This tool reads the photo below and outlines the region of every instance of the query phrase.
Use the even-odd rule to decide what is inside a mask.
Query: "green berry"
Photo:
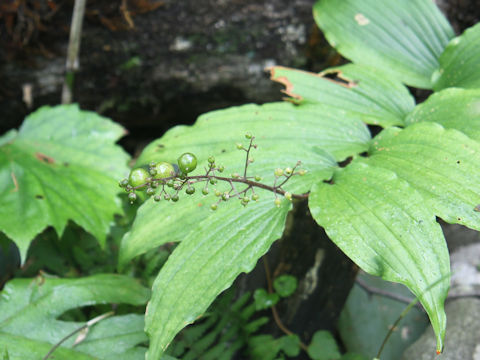
[[[138,187],[146,184],[148,179],[150,175],[149,174],[145,169],[141,168],[138,168],[131,171],[129,177],[129,184],[133,187]]]
[[[174,202],[177,202],[179,200],[179,196],[176,194],[175,194],[171,196],[171,200]]]
[[[302,176],[306,174],[306,170],[301,169],[301,170],[298,171],[298,173],[301,177]]]
[[[190,153],[183,153],[178,159],[178,164],[179,168],[183,174],[187,174],[191,172],[196,169],[197,163],[197,159],[194,154]]]
[[[229,200],[230,196],[231,195],[227,192],[224,192],[222,195],[222,199],[225,201]]]
[[[243,145],[241,143],[237,143],[236,146],[237,149],[240,150],[244,149]]]
[[[261,179],[263,178],[258,175],[255,176],[255,181],[259,182],[259,181],[263,180]]]
[[[275,169],[274,173],[275,177],[279,177],[283,175],[283,169],[279,168]]]
[[[210,206],[211,210],[215,211],[216,210],[217,210],[218,207],[217,204],[213,204]]]
[[[119,186],[123,188],[125,188],[128,184],[128,179],[123,179],[119,182]]]
[[[257,201],[259,200],[259,195],[257,194],[253,194],[252,196],[252,200]]]
[[[253,163],[254,162],[254,158],[253,157],[249,157],[248,161],[249,163]]]
[[[216,169],[221,173],[224,171],[224,167],[225,166],[221,165]]]
[[[165,193],[164,195],[164,199],[168,201],[169,199],[170,201],[171,197],[169,194]]]
[[[156,177],[161,179],[171,177],[175,175],[175,170],[172,164],[171,164],[167,162],[161,162],[157,164],[155,168],[157,176]]]
[[[128,198],[130,202],[131,203],[132,203],[137,199],[137,195],[136,194],[132,192],[133,193],[129,193],[128,196]]]
[[[157,170],[154,168],[149,168],[149,173],[151,176],[155,176],[157,174]]]
[[[150,187],[148,189],[147,187],[146,194],[150,196],[155,194],[155,189],[154,189]]]
[[[212,156],[211,155],[208,159],[208,162],[211,164],[215,163],[215,158]]]
[[[169,180],[168,180],[166,184],[167,184],[168,187],[173,188],[174,186],[174,181],[175,180],[171,179]]]
[[[133,191],[133,187],[131,185],[127,185],[125,188],[125,191],[128,192]]]
[[[250,200],[251,199],[247,196],[245,196],[242,198],[242,202],[248,203]]]
[[[219,190],[215,190],[215,196],[220,197],[222,194]]]
[[[289,192],[285,192],[284,196],[287,200],[292,201],[292,194]]]
[[[184,191],[189,195],[191,195],[195,193],[195,188],[193,187],[189,187]]]
[[[233,178],[237,179],[241,176],[237,173],[232,173],[231,176]]]
[[[154,181],[151,183],[151,187],[153,188],[157,188],[159,185],[158,181]]]
[[[293,169],[289,167],[288,166],[285,170],[285,174],[287,175],[291,175],[293,171]]]
[[[159,202],[161,200],[161,196],[160,195],[156,195],[153,197],[154,201]]]
[[[211,179],[209,181],[211,185],[215,185],[217,183],[217,179],[213,178],[209,178]]]
[[[154,161],[153,161],[149,163],[149,167],[151,168],[155,168],[156,164]]]
[[[275,205],[278,207],[280,207],[282,202],[280,198],[276,198],[274,201]]]
[[[247,139],[251,139],[252,138],[252,134],[249,132],[248,131],[245,135],[246,140]]]
[[[209,191],[209,189],[207,188],[203,188],[202,191],[203,196],[204,195],[208,195]]]

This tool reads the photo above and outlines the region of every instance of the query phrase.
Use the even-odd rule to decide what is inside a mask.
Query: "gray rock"
[[[436,360],[480,360],[480,299],[472,298],[463,298],[450,301],[446,307],[447,319],[448,319],[444,351],[440,356],[435,357],[436,341],[434,333],[431,327],[411,346],[404,352],[402,360],[431,360],[435,358]]]

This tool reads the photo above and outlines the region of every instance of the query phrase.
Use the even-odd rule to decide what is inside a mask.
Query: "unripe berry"
[[[183,153],[178,159],[178,164],[179,168],[183,174],[187,174],[191,172],[196,169],[197,163],[197,159],[195,155],[191,153]]]
[[[301,176],[305,175],[307,171],[303,169],[302,169],[298,171],[298,174]]]
[[[195,188],[193,187],[189,187],[184,191],[189,195],[191,195],[195,193]]]
[[[244,196],[242,199],[243,202],[248,203],[250,200],[251,199],[247,196]]]
[[[283,175],[283,169],[279,168],[275,169],[274,173],[275,177],[279,177]]]
[[[259,197],[259,195],[257,194],[253,194],[252,196],[252,200],[257,201],[258,201]]]
[[[247,139],[251,139],[252,138],[252,134],[249,132],[248,131],[245,135],[246,140]]]
[[[154,161],[153,161],[149,163],[149,167],[151,168],[155,168],[156,164]]]
[[[221,165],[216,169],[221,173],[224,171],[224,167],[225,166]]]
[[[211,210],[215,211],[216,210],[217,210],[218,207],[217,204],[213,204],[210,206]]]
[[[155,194],[155,189],[154,189],[150,187],[148,189],[147,187],[146,194],[150,196]]]
[[[222,199],[225,201],[229,200],[230,196],[231,195],[227,192],[224,192],[222,195]]]
[[[237,179],[241,176],[237,173],[233,173],[232,175],[231,173],[231,177]]]
[[[134,169],[130,172],[129,179],[129,184],[133,187],[141,186],[146,184],[149,177],[148,173],[145,169],[141,168],[136,168],[138,169]]]
[[[179,196],[176,194],[175,194],[171,196],[171,200],[174,202],[177,202],[179,200]]]
[[[258,175],[255,176],[255,181],[259,182],[259,181],[263,180],[261,179],[263,178]]]
[[[132,192],[133,193],[129,193],[128,196],[128,198],[130,202],[130,203],[134,204],[132,203],[137,199],[137,195],[136,194]]]
[[[237,143],[236,146],[237,149],[240,150],[244,149],[243,145],[241,143]]]
[[[119,186],[123,188],[125,188],[128,184],[128,179],[123,179],[119,182]]]
[[[289,192],[285,192],[284,196],[287,200],[292,201],[292,194]]]
[[[215,158],[212,156],[211,155],[208,159],[208,162],[212,164],[215,163]]]
[[[217,183],[217,179],[213,178],[209,178],[211,179],[209,181],[211,185],[215,185]]]
[[[287,175],[291,175],[293,171],[293,169],[289,167],[288,166],[285,170],[285,174]]]
[[[159,202],[161,200],[161,196],[159,195],[155,195],[153,198],[155,202]]]
[[[222,194],[219,190],[215,190],[215,196],[220,197]]]
[[[275,205],[278,207],[280,207],[282,202],[280,198],[276,198],[274,201]]]
[[[171,197],[170,195],[166,193],[165,195],[164,193],[164,199],[168,201],[169,199],[170,201]]]
[[[209,191],[209,189],[207,188],[203,188],[202,191],[203,196],[204,195],[208,195]]]
[[[161,179],[171,177],[175,175],[175,170],[172,164],[171,164],[167,162],[161,162],[157,164],[155,168],[156,172],[156,177]]]

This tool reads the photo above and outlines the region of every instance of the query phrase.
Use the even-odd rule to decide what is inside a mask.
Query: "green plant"
[[[270,69],[272,80],[283,83],[290,101],[258,105],[247,105],[203,114],[193,126],[177,126],[146,147],[136,162],[142,179],[120,183],[139,207],[133,223],[122,237],[119,253],[119,271],[129,272],[131,260],[166,243],[179,243],[161,269],[152,286],[152,294],[145,316],[145,328],[150,340],[147,359],[160,359],[175,335],[188,324],[193,323],[241,272],[249,272],[283,231],[292,202],[279,200],[278,194],[295,199],[307,198],[312,216],[342,250],[366,272],[406,285],[424,305],[437,336],[437,352],[442,350],[446,324],[444,304],[449,285],[449,256],[437,218],[479,230],[480,175],[480,24],[456,38],[449,24],[430,0],[384,1],[382,7],[374,0],[318,1],[314,6],[315,19],[332,45],[352,63],[315,74],[277,66]],[[0,138],[0,230],[18,245],[23,262],[32,239],[49,225],[61,236],[70,219],[96,237],[104,248],[115,214],[123,213],[116,180],[126,176],[128,156],[113,143],[124,133],[122,128],[92,113],[80,111],[75,105],[53,108],[43,108],[28,117],[18,132],[12,131]],[[86,300],[54,298],[44,312],[20,312],[15,303],[8,303],[9,295],[21,299],[32,280],[14,280],[6,287],[0,307],[12,310],[9,318],[0,321],[0,333],[6,336],[1,344],[11,359],[25,358],[24,349],[48,350],[73,328],[47,339],[45,333],[19,333],[24,323],[44,324],[45,328],[55,328],[54,318],[61,310],[99,302],[122,302],[141,305],[148,295],[129,280],[105,275],[100,282],[97,276],[77,280],[82,284],[104,285],[113,292],[102,296],[104,288]],[[436,91],[423,103],[417,105],[404,84]],[[174,174],[169,166],[158,168],[159,163],[174,164],[186,150],[207,167],[204,175],[192,156],[182,157]],[[137,336],[128,343],[139,359],[146,349],[135,349],[145,338]],[[254,162],[250,154],[254,133],[258,150]],[[73,358],[72,342],[58,348]],[[375,125],[383,129],[373,138],[367,125]],[[66,279],[48,279],[45,283],[61,286]],[[291,167],[300,160],[306,176]],[[248,202],[242,195],[239,203],[230,199],[251,191]],[[235,143],[245,135],[251,146]],[[255,172],[254,180],[247,179],[247,168]],[[180,200],[181,188],[192,197]],[[89,358],[88,351],[81,351],[77,358]],[[146,186],[147,200],[142,192],[133,191]],[[133,299],[130,290],[144,294]],[[219,176],[227,168],[232,176]],[[129,284],[125,293],[121,291],[124,281]],[[164,258],[152,256],[156,265]],[[246,187],[237,192],[234,183]],[[122,326],[110,325],[121,332]]]

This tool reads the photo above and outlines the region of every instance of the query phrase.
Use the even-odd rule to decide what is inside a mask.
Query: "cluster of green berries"
[[[186,194],[191,195],[195,193],[194,183],[205,182],[205,186],[202,189],[202,195],[210,194],[209,185],[215,186],[219,180],[230,183],[231,189],[227,191],[214,190],[214,194],[218,199],[210,208],[215,211],[221,202],[227,201],[231,198],[238,198],[241,205],[246,206],[252,201],[258,201],[259,197],[253,188],[258,186],[271,191],[275,194],[274,204],[280,208],[282,200],[277,196],[281,193],[287,200],[292,201],[293,195],[289,192],[285,192],[281,187],[294,175],[304,175],[306,170],[296,170],[300,162],[292,168],[288,167],[284,169],[278,168],[274,171],[275,180],[273,186],[269,186],[259,183],[263,179],[259,176],[247,177],[247,166],[254,161],[250,154],[251,149],[258,146],[253,143],[254,137],[249,132],[244,136],[250,142],[246,148],[240,143],[236,144],[237,149],[246,152],[244,174],[233,173],[230,178],[217,175],[225,170],[223,165],[217,165],[213,156],[208,157],[208,166],[204,175],[189,176],[197,167],[197,157],[191,153],[184,153],[177,160],[176,165],[166,162],[151,162],[148,167],[141,167],[133,169],[130,173],[128,179],[121,180],[119,184],[128,194],[128,199],[132,204],[137,198],[136,190],[145,191],[148,196],[152,196],[154,201],[159,201],[163,198],[168,201],[178,202],[180,190],[185,189]],[[245,185],[241,192],[236,190],[234,183],[239,183]]]

